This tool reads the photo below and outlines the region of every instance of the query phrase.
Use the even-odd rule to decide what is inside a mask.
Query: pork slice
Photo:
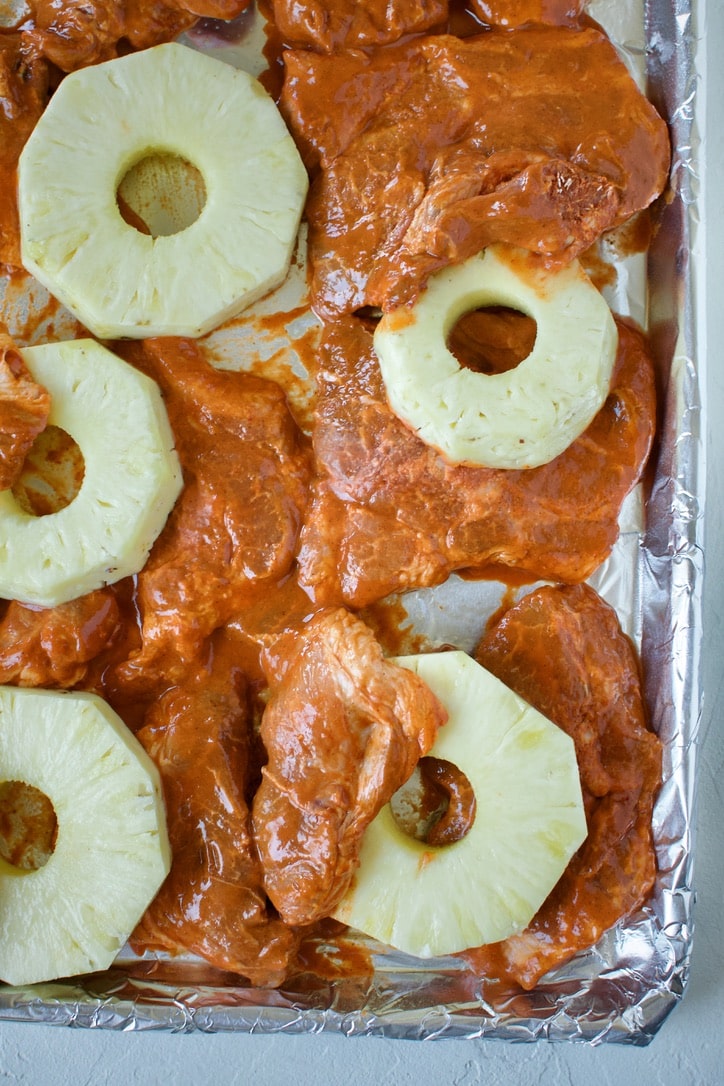
[[[365,828],[411,773],[420,757],[428,751],[447,714],[419,677],[386,659],[370,630],[357,618],[341,608],[319,612],[290,644],[287,661],[279,681],[272,682],[270,699],[262,717],[261,736],[269,758],[253,803],[253,831],[262,861],[266,891],[284,920],[291,924],[307,924],[327,916],[341,898],[353,877]]]
[[[20,235],[17,202],[17,164],[24,145],[46,105],[48,98],[48,66],[45,60],[27,49],[24,34],[18,31],[0,32],[0,264],[21,268]]]
[[[665,123],[637,87],[610,41],[598,29],[539,25],[515,30],[496,29],[462,40],[450,35],[427,35],[389,47],[324,56],[305,50],[289,50],[285,56],[285,81],[280,104],[313,177],[307,207],[314,307],[324,320],[370,305],[387,309],[413,302],[433,272],[466,259],[495,241],[523,246],[561,264],[571,261],[603,233],[649,205],[665,187],[671,150]]]
[[[528,990],[546,973],[580,950],[593,945],[604,931],[639,907],[650,893],[657,872],[651,825],[653,806],[661,781],[661,743],[648,725],[638,660],[632,644],[621,630],[615,611],[587,585],[539,588],[510,609],[483,638],[475,653],[477,660],[574,739],[589,833],[562,877],[526,930],[494,946],[465,955],[480,972],[512,979]]]
[[[22,32],[28,50],[47,59],[65,73],[124,55],[130,48],[140,50],[173,40],[202,17],[232,20],[249,7],[251,0],[65,0],[62,4],[54,0],[33,0],[33,21]]]
[[[584,0],[471,0],[470,9],[485,23],[492,26],[501,26],[509,29],[531,23],[551,23],[557,25],[575,24],[584,6]]]
[[[36,438],[46,427],[51,405],[49,392],[34,380],[24,363],[22,357],[9,337],[0,333],[0,490],[11,489],[20,474],[27,455]]]
[[[448,0],[350,0],[273,0],[272,9],[275,24],[285,43],[325,53],[341,50],[387,44],[395,41],[407,34],[419,33],[444,22],[448,13]]]
[[[10,601],[0,622],[0,682],[29,687],[54,688],[71,688],[82,684],[88,673],[90,663],[107,649],[120,630],[120,612],[112,590],[103,588],[53,608],[42,608]]]
[[[158,951],[198,954],[217,968],[246,976],[253,984],[275,986],[284,979],[297,944],[296,937],[270,911],[262,882],[262,869],[254,849],[246,792],[256,772],[251,739],[251,722],[243,677],[231,667],[219,666],[212,670],[200,668],[194,679],[168,690],[149,710],[138,738],[161,771],[173,860],[170,873],[132,935],[135,952]]]
[[[163,390],[184,477],[184,488],[137,581],[143,646],[118,670],[119,683],[140,687],[154,682],[177,681],[186,667],[196,662],[206,638],[287,576],[293,564],[307,491],[310,466],[309,453],[288,409],[283,392],[275,383],[249,375],[213,369],[196,343],[188,340],[160,339],[122,348],[127,358],[157,380]]]
[[[369,329],[356,318],[344,318],[325,327],[317,377],[319,392],[313,437],[318,473],[300,537],[299,564],[301,584],[318,604],[364,607],[391,593],[438,584],[453,571],[491,572],[496,566],[528,573],[531,579],[548,579],[574,583],[584,580],[608,556],[618,536],[618,518],[623,500],[641,476],[653,441],[655,414],[653,367],[642,334],[626,322],[619,322],[619,348],[608,399],[585,432],[552,462],[534,469],[515,471],[450,464],[402,423],[388,405]]]

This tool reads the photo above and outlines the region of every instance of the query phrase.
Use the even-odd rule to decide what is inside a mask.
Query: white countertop
[[[724,1081],[720,1041],[724,1010],[724,849],[721,842],[724,823],[724,418],[724,253],[724,213],[721,206],[724,170],[724,63],[724,4],[719,0],[700,1],[700,10],[707,7],[708,113],[704,142],[705,180],[704,218],[707,265],[707,329],[700,346],[708,342],[708,413],[703,682],[704,708],[700,731],[698,806],[695,860],[695,932],[691,979],[684,997],[648,1047],[540,1043],[515,1045],[497,1041],[452,1040],[431,1042],[402,1041],[328,1034],[289,1036],[177,1034],[145,1032],[135,1034],[0,1022],[0,1082],[59,1086],[171,1083],[175,1086],[195,1086],[200,1083],[317,1086],[342,1083],[346,1086],[402,1086],[498,1084],[584,1083],[588,1086],[617,1086],[634,1081],[646,1086],[711,1086]]]

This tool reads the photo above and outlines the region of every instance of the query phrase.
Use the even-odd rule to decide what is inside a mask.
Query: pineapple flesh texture
[[[45,865],[34,870],[22,870],[0,859],[0,978],[13,985],[24,985],[108,968],[168,874],[171,858],[158,770],[133,735],[103,700],[92,694],[0,687],[0,781],[19,781],[34,786],[47,796],[54,808],[58,824],[55,848]]]
[[[140,571],[182,488],[182,476],[166,411],[157,384],[93,340],[76,340],[22,349],[21,354],[34,379],[51,393],[50,423],[67,432],[76,441],[84,458],[84,473],[79,492],[66,507],[40,518],[22,508],[9,489],[0,493],[0,596],[46,607],[54,606]]]
[[[476,798],[476,819],[467,834],[456,842],[435,848],[404,833],[398,826],[388,803],[365,832],[358,871],[351,887],[334,912],[335,918],[401,951],[422,958],[443,956],[501,940],[525,928],[562,874],[568,862],[587,834],[575,749],[570,738],[462,651],[397,658],[396,662],[418,673],[449,712],[448,722],[440,730],[430,755],[452,762],[468,777]]]
[[[100,339],[173,335],[197,337],[210,331],[282,282],[288,270],[308,186],[306,170],[274,102],[252,75],[178,43],[169,43],[70,73],[56,91],[22,151],[18,176],[22,264]],[[175,156],[200,171],[207,197],[199,218],[178,232],[160,236],[145,233],[123,220],[116,197],[127,173],[146,157]]]
[[[531,254],[503,245],[495,245],[464,262],[436,274],[413,307],[385,314],[375,329],[374,344],[392,410],[428,444],[440,450],[449,461],[505,469],[531,468],[547,463],[564,451],[587,427],[608,395],[618,341],[616,325],[606,301],[577,261],[554,273],[542,267]],[[447,338],[458,319],[475,308],[501,304],[524,313],[536,320],[536,338],[530,355],[508,372],[485,374],[463,366],[447,347]]]

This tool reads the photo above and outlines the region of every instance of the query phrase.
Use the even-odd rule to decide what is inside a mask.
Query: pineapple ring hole
[[[0,782],[0,857],[13,867],[22,872],[36,871],[47,863],[55,849],[58,828],[57,817],[52,802],[42,791],[23,781],[12,780]]]
[[[464,313],[455,323],[448,334],[446,346],[461,366],[479,373],[489,375],[513,370],[532,353],[537,335],[537,323],[535,319],[522,311],[502,305],[477,308]]]
[[[424,756],[419,762],[408,781],[394,794],[390,801],[392,815],[399,829],[408,836],[431,846],[441,847],[461,840],[473,826],[476,810],[475,794],[471,784],[464,772],[452,762],[432,756]]]
[[[38,517],[55,513],[69,505],[79,492],[84,478],[85,464],[82,452],[76,441],[63,428],[50,424],[36,438],[27,455],[21,472],[12,488],[14,498],[25,512]]]
[[[181,156],[166,152],[154,152],[140,158],[125,174],[119,183],[116,194],[117,204],[123,220],[140,232],[155,237],[169,236],[182,232],[199,219],[206,204],[207,192],[203,175],[193,164]]]

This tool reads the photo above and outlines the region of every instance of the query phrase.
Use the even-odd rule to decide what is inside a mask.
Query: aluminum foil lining
[[[705,95],[697,72],[697,0],[591,0],[587,9],[615,41],[634,76],[669,123],[674,154],[670,185],[657,210],[656,230],[648,254],[619,262],[609,304],[649,329],[663,406],[653,485],[645,494],[640,487],[622,510],[620,541],[590,582],[617,610],[623,627],[641,649],[651,721],[664,742],[664,783],[653,815],[659,870],[654,894],[643,909],[605,934],[595,946],[543,980],[535,990],[495,1005],[487,1002],[475,977],[455,958],[426,963],[368,944],[376,965],[374,977],[344,975],[331,980],[309,974],[273,992],[249,988],[195,959],[139,960],[126,950],[110,971],[72,981],[0,990],[0,1019],[103,1028],[305,1033],[323,1030],[411,1039],[491,1037],[518,1041],[547,1040],[647,1044],[685,991],[692,945],[692,827],[701,700],[700,682],[704,480],[703,363],[697,352],[696,252],[699,128]],[[278,348],[260,318],[271,310],[291,313],[286,348],[315,322],[297,311],[306,286],[302,248],[286,284],[230,326],[209,337],[207,344],[219,365],[252,364],[273,356]],[[405,597],[410,621],[434,640],[471,647],[500,597],[495,585],[463,582],[454,577],[442,588]],[[238,42],[217,32],[207,19],[186,42],[257,74],[263,69],[263,18],[252,8],[239,22]],[[0,304],[12,319],[13,308],[43,307],[42,290],[20,300],[0,283]],[[54,319],[53,337],[64,338],[63,321]]]

